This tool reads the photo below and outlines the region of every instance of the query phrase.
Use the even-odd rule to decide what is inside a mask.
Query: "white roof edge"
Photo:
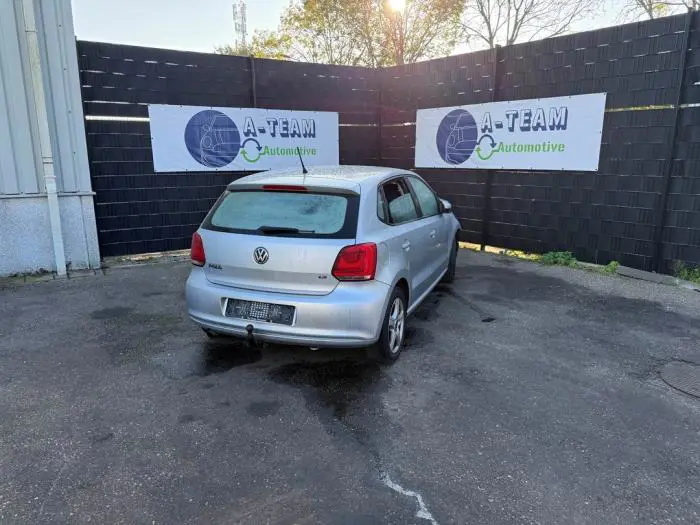
[[[280,170],[271,170],[240,178],[230,184],[232,186],[247,184],[279,183],[303,185],[305,181],[316,186],[350,188],[359,186],[364,181],[374,180],[395,174],[404,173],[408,170],[396,168],[368,166],[337,166],[312,166],[308,168],[308,174],[301,173],[301,168],[292,168]]]

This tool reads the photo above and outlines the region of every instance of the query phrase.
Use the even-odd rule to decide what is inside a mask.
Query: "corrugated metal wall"
[[[71,10],[66,7],[65,3],[52,0],[36,0],[36,13],[37,23],[43,36],[41,49],[47,109],[49,114],[54,116],[48,120],[51,132],[57,186],[59,193],[92,192],[88,164],[77,58],[75,52],[75,42]]]
[[[0,195],[37,194],[43,186],[40,182],[40,160],[34,151],[33,144],[36,122],[31,119],[35,114],[30,81],[26,67],[26,48],[21,1],[0,1]]]
[[[40,36],[42,72],[51,137],[56,181],[59,193],[82,193],[91,192],[83,123],[78,72],[71,12],[65,3],[52,0],[34,0],[36,24]],[[42,167],[37,138],[37,122],[26,38],[27,23],[32,30],[34,23],[26,18],[23,9],[23,0],[0,0],[0,196],[44,193]]]

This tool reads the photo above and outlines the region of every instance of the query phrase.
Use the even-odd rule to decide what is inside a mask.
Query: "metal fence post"
[[[662,271],[663,232],[666,222],[668,200],[673,162],[675,158],[680,117],[682,98],[684,88],[686,68],[686,60],[688,53],[694,11],[689,10],[686,16],[679,67],[678,66],[676,99],[673,109],[673,128],[667,144],[667,156],[664,163],[661,197],[656,213],[655,221],[654,252],[652,267],[654,271],[658,272]]]
[[[250,73],[251,91],[251,103],[253,108],[257,108],[257,88],[256,75],[255,60],[254,56],[250,55],[249,58]]]
[[[374,74],[377,75],[376,81],[378,86],[378,105],[376,118],[377,128],[378,159],[378,164],[382,166],[383,160],[383,141],[382,137],[383,125],[383,92],[384,88],[383,75],[384,69],[376,68]]]
[[[489,242],[491,215],[491,197],[493,181],[493,175],[497,170],[490,169],[486,171],[486,178],[483,195],[482,226],[481,245],[479,250],[484,251]],[[492,50],[493,63],[492,72],[492,84],[493,88],[491,94],[491,103],[498,100],[499,79],[498,74],[499,70],[498,66],[501,56],[501,45],[496,45]]]

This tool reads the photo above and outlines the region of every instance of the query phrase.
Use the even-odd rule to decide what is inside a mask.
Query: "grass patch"
[[[674,274],[677,278],[695,283],[700,284],[700,267],[689,267],[685,265],[682,261],[674,261],[672,269]]]
[[[602,274],[616,275],[620,263],[616,261],[612,261],[604,266],[586,263],[580,263],[575,257],[572,252],[564,251],[555,251],[542,254],[531,253],[517,250],[487,246],[485,251],[492,254],[496,254],[501,256],[534,262],[538,262],[547,266],[562,266],[581,269]],[[460,248],[467,248],[479,251],[479,245],[460,242]],[[700,273],[700,269],[696,270]]]
[[[603,271],[606,273],[615,275],[620,265],[621,264],[617,261],[612,261],[607,264],[607,265],[603,267]]]
[[[539,260],[543,265],[551,266],[554,265],[559,266],[574,267],[578,266],[578,262],[574,256],[571,252],[548,252],[543,254]]]

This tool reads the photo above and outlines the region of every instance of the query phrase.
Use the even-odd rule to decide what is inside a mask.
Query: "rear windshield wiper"
[[[267,226],[263,225],[256,230],[266,235],[277,234],[311,234],[315,233],[315,230],[301,230],[297,228],[284,227],[278,226]]]

